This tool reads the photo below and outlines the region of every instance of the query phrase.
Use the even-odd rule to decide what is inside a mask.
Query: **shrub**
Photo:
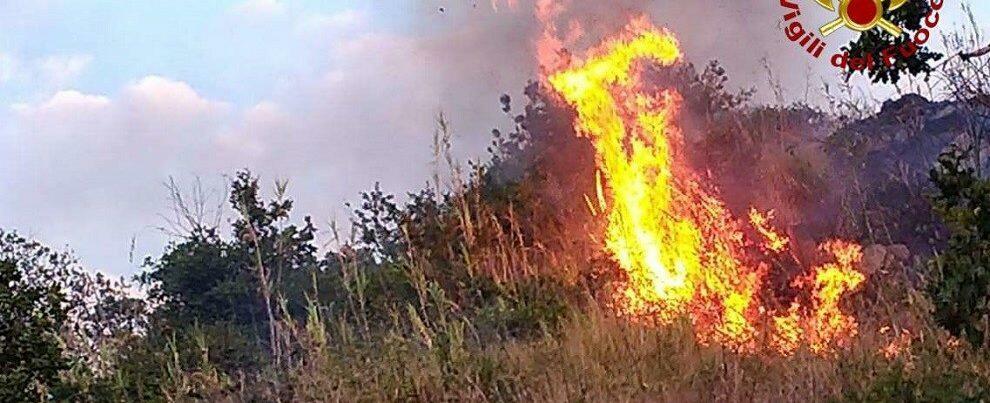
[[[938,323],[957,336],[964,336],[974,345],[986,345],[990,334],[988,326],[990,319],[990,181],[978,177],[973,168],[966,166],[966,153],[953,149],[941,156],[936,167],[931,171],[931,179],[939,191],[933,198],[934,208],[943,219],[948,227],[951,235],[946,249],[932,261],[936,268],[936,276],[930,284],[929,293],[935,306],[935,318]]]
[[[61,324],[66,318],[63,292],[57,284],[33,281],[12,261],[0,261],[0,401],[38,401],[50,397],[50,389],[60,387],[59,372],[69,367],[69,362],[64,356],[58,332]]]

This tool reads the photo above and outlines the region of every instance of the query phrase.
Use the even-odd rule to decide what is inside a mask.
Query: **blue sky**
[[[267,179],[288,178],[300,212],[313,215],[317,223],[346,220],[343,203],[378,182],[397,194],[424,184],[431,172],[429,143],[436,114],[443,110],[453,121],[459,155],[466,158],[482,155],[491,128],[508,125],[496,102],[502,92],[517,94],[536,73],[530,44],[538,29],[525,3],[516,10],[493,11],[489,0],[334,0],[117,1],[103,0],[7,0],[0,2],[0,190],[0,228],[12,228],[57,246],[70,246],[88,266],[113,274],[135,274],[141,257],[159,253],[167,237],[159,229],[169,212],[163,183],[170,177],[187,186],[198,177],[221,197],[226,175],[248,166]],[[790,46],[775,27],[781,11],[767,1],[724,2],[720,0],[690,2],[619,0],[613,8],[591,0],[575,0],[572,7],[616,15],[597,19],[626,18],[628,11],[644,12],[679,34],[689,57],[695,60],[721,59],[741,86],[765,81],[761,58],[770,58],[789,87],[801,87],[814,67],[792,63],[805,57]],[[974,7],[980,21],[990,21],[990,5],[978,1]],[[960,23],[959,12],[951,10],[941,27]],[[133,239],[137,261],[128,259]],[[753,47],[742,52],[740,40]]]
[[[4,53],[28,62],[56,55],[88,57],[89,62],[71,84],[73,88],[89,93],[109,93],[128,82],[151,73],[176,78],[188,83],[205,95],[221,97],[230,102],[245,104],[262,99],[273,91],[277,78],[299,69],[294,57],[302,51],[301,46],[292,36],[292,19],[328,17],[345,12],[371,12],[365,2],[332,1],[328,2],[302,1],[289,4],[273,1],[207,1],[187,0],[165,1],[15,1],[0,8],[0,26],[3,30]],[[15,101],[32,96],[39,83],[28,78],[0,88],[4,101]],[[389,16],[377,14],[374,20],[375,29],[394,29],[399,26]]]
[[[379,32],[402,32],[409,23],[408,13],[448,5],[441,1],[279,0],[212,0],[130,1],[112,0],[8,0],[0,8],[0,54],[17,59],[20,64],[36,62],[53,57],[79,57],[75,61],[84,65],[68,82],[55,83],[88,93],[109,93],[136,79],[152,73],[186,82],[203,94],[240,105],[247,105],[265,98],[278,89],[280,78],[318,68],[299,59],[313,43],[300,42],[296,33],[306,20],[314,21],[349,12],[360,13],[366,17],[364,29]],[[23,77],[0,86],[0,102],[9,103],[22,101],[52,90],[36,77]],[[983,20],[990,18],[990,5],[976,1],[977,17]],[[487,0],[479,0],[487,8]]]

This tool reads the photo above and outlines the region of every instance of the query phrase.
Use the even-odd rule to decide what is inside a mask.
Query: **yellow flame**
[[[799,314],[800,304],[792,304],[786,315],[776,316],[773,319],[773,331],[771,339],[771,347],[775,350],[786,356],[790,356],[800,347],[800,343],[804,332],[801,326],[801,318]]]
[[[766,213],[761,213],[754,208],[751,208],[749,214],[750,222],[753,226],[765,239],[763,247],[771,251],[779,253],[786,250],[790,241],[786,236],[780,235],[778,231],[771,226],[770,222],[774,217],[774,213],[772,209]]]
[[[577,111],[576,131],[593,142],[597,160],[596,194],[600,208],[592,209],[607,216],[605,247],[624,271],[625,278],[614,301],[621,314],[664,324],[681,315],[690,317],[700,342],[724,344],[738,351],[753,351],[762,339],[782,354],[792,354],[804,340],[815,353],[826,353],[834,342],[855,330],[855,321],[838,309],[839,298],[862,282],[862,276],[853,267],[862,258],[857,245],[835,241],[822,247],[838,261],[824,265],[811,274],[814,306],[809,310],[795,303],[784,315],[772,315],[757,297],[769,266],[747,256],[746,247],[750,243],[743,234],[742,223],[733,217],[714,189],[706,185],[682,160],[683,139],[675,122],[681,99],[674,89],[648,95],[638,77],[644,62],[668,68],[682,59],[678,43],[672,34],[654,27],[644,19],[636,19],[616,38],[591,51],[589,58],[551,73],[545,81]],[[784,251],[789,241],[768,224],[772,217],[751,209],[750,222],[767,241],[767,249]],[[770,323],[768,339],[760,338],[760,323]]]
[[[816,353],[825,353],[831,350],[833,342],[842,340],[855,335],[857,331],[857,323],[853,317],[841,311],[839,305],[842,295],[857,288],[865,280],[865,276],[854,268],[861,262],[863,256],[861,246],[840,241],[830,241],[821,246],[822,250],[834,256],[836,262],[826,264],[817,268],[812,281],[814,300],[814,312],[812,325],[815,331],[810,338],[810,349]]]

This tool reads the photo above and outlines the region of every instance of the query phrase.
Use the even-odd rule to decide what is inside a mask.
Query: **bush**
[[[966,165],[967,153],[953,149],[941,156],[936,167],[931,171],[931,179],[939,191],[933,198],[934,208],[943,219],[948,227],[951,235],[945,250],[933,260],[936,270],[936,276],[930,284],[929,293],[935,308],[935,320],[956,336],[963,336],[975,345],[988,346],[990,315],[990,181],[978,177],[973,169]]]
[[[45,400],[51,396],[52,390],[61,387],[59,372],[69,367],[69,361],[64,357],[59,332],[60,324],[66,320],[63,290],[56,284],[33,281],[12,261],[0,261],[0,401],[32,401]]]

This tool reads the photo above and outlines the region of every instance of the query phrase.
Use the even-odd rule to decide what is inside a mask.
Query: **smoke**
[[[504,2],[495,11],[490,4],[455,1],[436,1],[432,7],[420,6],[409,25],[414,35],[424,35],[423,52],[463,94],[478,95],[517,91],[526,80],[538,75],[539,45],[545,27],[541,17],[551,13],[552,27],[568,52],[578,55],[637,16],[645,16],[655,24],[669,29],[678,37],[688,61],[700,65],[716,59],[728,70],[732,86],[757,89],[757,101],[775,101],[770,76],[789,99],[812,97],[822,83],[836,81],[839,73],[826,61],[827,53],[817,61],[783,35],[783,9],[774,2],[748,0],[728,2],[715,0],[670,1],[622,0],[616,1],[574,0],[568,1],[522,0],[510,7]],[[822,11],[808,7],[803,10],[810,24],[828,18],[820,15]],[[830,38],[833,47],[849,39],[837,34]]]
[[[485,124],[501,121],[493,103],[501,92],[515,93],[523,82],[540,77],[540,65],[554,67],[554,58],[583,57],[585,51],[621,29],[634,18],[644,16],[656,25],[669,29],[679,40],[687,61],[700,66],[717,59],[729,74],[728,87],[757,90],[756,102],[777,102],[775,90],[786,89],[781,95],[786,101],[803,100],[815,103],[814,95],[823,82],[835,82],[839,76],[826,59],[815,60],[799,46],[789,41],[783,34],[783,10],[776,3],[747,0],[732,2],[706,0],[686,2],[627,0],[606,2],[586,0],[557,1],[529,0],[511,6],[502,2],[496,10],[487,4],[464,4],[457,2],[437,2],[435,7],[421,10],[412,25],[417,35],[424,35],[420,50],[444,79],[450,98],[442,97],[442,104],[454,107],[449,112],[462,132],[487,134]],[[759,157],[755,161],[726,161],[717,184],[725,189],[727,198],[740,216],[744,216],[747,206],[756,206],[763,211],[776,210],[779,222],[806,227],[810,233],[828,232],[819,227],[835,223],[832,214],[826,220],[810,212],[828,201],[800,199],[813,186],[829,187],[827,183],[798,183],[790,173],[798,163],[811,164],[810,171],[821,172],[825,157],[817,141],[825,133],[806,116],[800,113],[780,118],[788,121],[786,130],[773,124],[780,121],[771,119],[752,128],[754,137],[766,135],[762,145],[748,144]],[[702,124],[687,124],[685,134],[699,140],[712,128]],[[488,141],[484,136],[461,138],[469,151]],[[707,121],[711,116],[693,116],[700,111],[685,111],[683,120]],[[706,144],[711,154],[702,157],[718,159],[717,151],[729,145]],[[824,17],[815,14],[816,10],[809,7],[804,12],[810,24]],[[574,168],[574,156],[568,155],[560,163]],[[833,41],[846,41],[837,34]],[[558,47],[548,51],[545,46]]]
[[[689,60],[700,63],[719,58],[732,76],[730,86],[759,88],[763,99],[769,99],[762,59],[766,57],[784,88],[804,88],[809,63],[831,75],[828,64],[814,62],[785,38],[779,25],[782,16],[774,2],[704,0],[687,2],[573,0],[552,2],[540,0],[499,1],[496,9],[489,0],[441,0],[415,1],[371,0],[352,9],[322,16],[293,6],[269,8],[278,17],[264,24],[264,7],[242,26],[240,18],[232,18],[210,34],[236,32],[246,36],[202,41],[210,53],[225,54],[231,47],[241,49],[253,57],[220,58],[249,81],[273,80],[272,89],[246,104],[197,85],[204,77],[187,77],[183,71],[143,71],[119,88],[83,91],[57,88],[1,113],[0,150],[3,183],[21,191],[0,196],[0,224],[38,235],[55,244],[71,244],[85,261],[119,273],[136,268],[126,260],[130,239],[137,234],[137,256],[155,253],[162,243],[158,237],[144,235],[161,224],[158,215],[167,210],[161,183],[173,175],[181,181],[195,175],[223,186],[220,175],[248,166],[265,178],[290,178],[298,214],[312,214],[317,222],[346,219],[343,203],[380,181],[384,190],[400,194],[420,187],[430,178],[430,143],[435,117],[441,110],[452,122],[455,151],[462,159],[484,159],[492,128],[510,131],[515,124],[501,111],[500,95],[512,94],[516,112],[526,83],[539,77],[538,44],[548,26],[537,16],[537,1],[551,10],[552,29],[568,52],[578,55],[640,14],[676,33]],[[59,3],[17,1],[0,7],[0,22],[14,28],[17,20],[59,7]],[[290,70],[266,70],[253,55],[284,55],[294,61]],[[92,62],[106,71],[126,68],[96,54]],[[220,88],[237,88],[237,84],[218,78]]]

